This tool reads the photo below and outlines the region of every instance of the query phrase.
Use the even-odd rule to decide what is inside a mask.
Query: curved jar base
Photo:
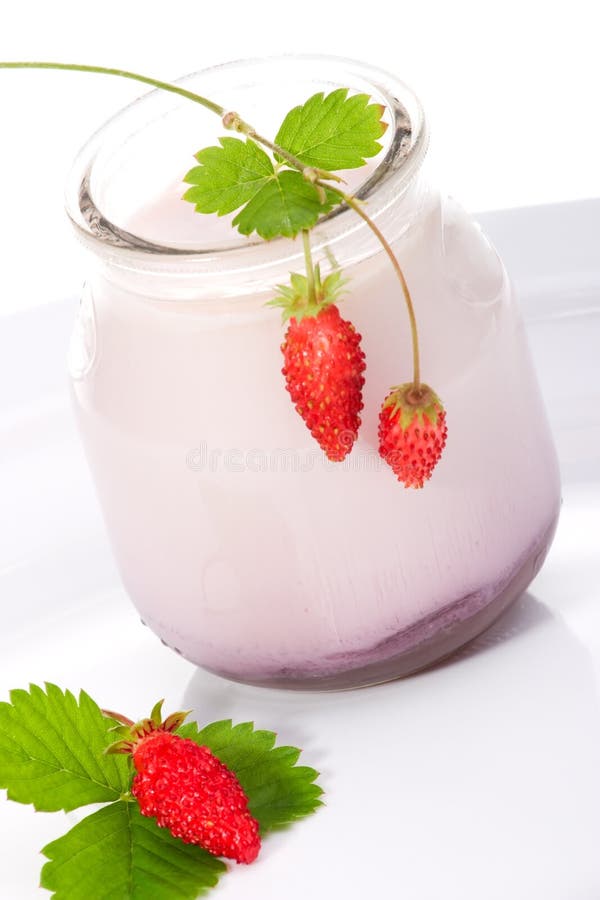
[[[550,524],[526,554],[502,580],[487,588],[460,598],[402,631],[373,646],[351,654],[332,655],[323,660],[321,671],[284,668],[260,674],[249,673],[245,676],[212,667],[202,666],[207,670],[233,681],[257,686],[305,691],[326,691],[345,690],[372,685],[412,675],[437,663],[450,656],[493,624],[510,605],[523,594],[541,567],[552,541],[558,520],[558,510]]]

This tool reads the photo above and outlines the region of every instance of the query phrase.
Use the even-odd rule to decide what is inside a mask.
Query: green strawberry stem
[[[325,180],[330,180],[340,183],[344,183],[344,179],[334,173],[324,170],[305,165],[298,157],[256,132],[254,128],[243,120],[237,112],[228,112],[223,116],[222,123],[226,129],[236,131],[271,150],[274,154],[286,160],[289,165],[302,173],[306,180],[313,184],[319,195],[321,202],[325,202],[324,186],[320,181]]]
[[[0,62],[0,68],[11,69],[23,68],[44,69],[51,69],[86,72],[90,73],[112,75],[134,80],[176,94],[200,104],[220,116],[224,116],[226,111],[223,107],[200,95],[173,84],[124,70],[97,66],[49,62]]]
[[[316,297],[315,274],[312,258],[310,243],[310,237],[308,229],[303,229],[302,234],[307,278],[308,296],[308,304],[312,305],[316,303]]]
[[[375,223],[365,211],[357,199],[331,184],[323,183],[329,181],[343,182],[341,178],[335,174],[306,165],[291,153],[259,134],[235,112],[227,111],[223,107],[200,95],[173,84],[125,70],[89,65],[46,62],[0,62],[0,68],[9,69],[25,68],[67,70],[112,75],[134,80],[181,96],[197,103],[221,116],[224,127],[242,133],[255,142],[266,147],[300,172],[306,180],[313,184],[321,199],[325,200],[325,188],[335,193],[362,218],[377,238],[388,257],[400,282],[409,317],[413,351],[413,382],[416,388],[420,388],[420,370],[418,333],[413,304],[405,277],[392,248]],[[308,240],[308,232],[303,232],[304,249],[310,300],[315,298],[314,272]]]
[[[328,186],[328,189],[336,193],[362,218],[378,239],[390,261],[400,282],[409,318],[411,334],[413,357],[413,383],[416,390],[420,389],[420,365],[419,344],[417,323],[411,296],[403,271],[389,243],[373,220],[367,214],[358,200],[350,195],[345,194],[332,186]]]

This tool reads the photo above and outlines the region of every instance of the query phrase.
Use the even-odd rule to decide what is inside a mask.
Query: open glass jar
[[[391,123],[377,164],[353,173],[353,189],[394,248],[410,286],[419,324],[423,377],[440,395],[447,411],[448,441],[441,461],[423,491],[405,490],[378,454],[378,411],[391,386],[411,379],[411,344],[406,312],[393,269],[370,231],[351,209],[338,209],[313,230],[313,252],[325,269],[337,263],[351,281],[342,311],[362,335],[367,364],[361,434],[343,463],[328,463],[292,406],[283,383],[280,313],[265,306],[276,285],[303,268],[301,241],[244,239],[225,221],[197,215],[181,198],[194,151],[217,141],[219,122],[211,113],[170,94],[155,91],[127,108],[99,131],[77,158],[68,185],[67,210],[90,255],[90,270],[71,347],[70,366],[77,417],[122,579],[144,622],[181,655],[212,671],[248,683],[304,689],[350,688],[409,674],[446,656],[487,627],[528,585],[546,556],[558,516],[559,486],[557,463],[522,326],[503,264],[479,229],[457,204],[441,196],[423,172],[428,134],[419,102],[406,86],[388,74],[358,63],[323,57],[291,57],[231,64],[192,75],[181,83],[238,112],[264,134],[273,135],[287,110],[317,91],[343,86],[365,92],[386,106]]]

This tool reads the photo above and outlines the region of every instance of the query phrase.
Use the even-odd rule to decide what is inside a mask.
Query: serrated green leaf
[[[337,196],[329,191],[325,191],[325,202],[322,202],[315,188],[305,180],[299,172],[290,170],[283,170],[263,185],[261,189],[233,220],[234,224],[242,234],[248,235],[255,231],[263,238],[268,240],[278,236],[295,237],[301,230],[313,227],[321,216],[327,212],[339,201]]]
[[[324,203],[316,188],[298,172],[287,169],[276,171],[268,155],[251,141],[245,141],[235,138],[221,138],[221,147],[209,147],[195,155],[201,164],[189,171],[184,180],[194,185],[184,193],[184,199],[195,204],[196,211],[203,213],[216,213],[221,216],[243,207],[233,220],[233,224],[244,236],[256,232],[263,238],[268,240],[278,236],[295,237],[300,230],[313,227],[321,215],[330,210],[340,199],[331,191],[325,191]]]
[[[250,811],[260,824],[262,833],[284,826],[315,811],[321,804],[322,789],[314,783],[319,773],[310,767],[296,765],[301,752],[297,748],[285,746],[275,747],[276,736],[273,732],[254,729],[253,723],[242,723],[234,726],[231,720],[223,720],[199,730],[196,723],[187,724],[178,730],[179,734],[207,747],[229,768],[234,771],[249,799]]]
[[[184,193],[184,199],[195,204],[196,211],[203,213],[216,213],[220,216],[230,213],[252,199],[268,181],[274,178],[274,166],[268,155],[252,141],[229,137],[220,138],[220,147],[215,146],[206,148],[198,152],[195,157],[200,165],[193,168],[185,175],[184,182],[194,185]]]
[[[105,717],[91,698],[82,690],[78,700],[68,691],[64,692],[53,684],[46,684],[46,691],[32,684],[29,691],[15,690],[10,693],[10,703],[0,702],[0,787],[7,788],[9,800],[34,804],[36,809],[45,811],[70,810],[88,804],[113,801],[128,789],[130,775],[127,761],[123,758],[104,756],[102,751],[114,740],[106,729],[115,723]]]
[[[370,97],[365,94],[348,95],[348,89],[340,88],[326,95],[321,92],[312,96],[303,104],[292,109],[286,116],[275,139],[275,143],[297,157],[306,165],[331,171],[361,167],[367,158],[374,156],[382,149],[378,140],[388,127],[382,120],[384,109],[381,105],[370,102]]]
[[[193,900],[215,885],[227,868],[223,863],[201,848],[172,837],[167,829],[158,827],[152,819],[142,816],[136,804],[117,801],[88,816],[62,837],[46,846],[42,852],[49,860],[42,869],[41,886],[53,892],[55,900],[171,900]]]

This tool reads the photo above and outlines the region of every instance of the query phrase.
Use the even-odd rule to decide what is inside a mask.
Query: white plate
[[[166,708],[195,707],[200,722],[229,717],[279,731],[281,741],[304,747],[306,762],[320,768],[328,806],[292,830],[268,838],[258,863],[226,876],[214,895],[223,898],[306,900],[306,896],[429,900],[598,900],[600,893],[600,316],[599,201],[481,215],[516,282],[559,451],[564,479],[564,506],[558,533],[547,563],[527,593],[499,623],[450,663],[418,677],[356,692],[320,695],[286,693],[235,685],[199,671],[167,649],[141,624],[120,587],[70,413],[64,360],[75,303],[67,302],[2,319],[0,333],[0,591],[3,625],[0,635],[0,693],[3,699],[11,688],[48,680],[76,691],[82,686],[103,705],[137,717],[146,713],[157,698],[166,696]],[[40,848],[72,824],[61,814],[34,814],[30,808],[3,801],[0,805],[0,897],[10,900],[39,897]]]

